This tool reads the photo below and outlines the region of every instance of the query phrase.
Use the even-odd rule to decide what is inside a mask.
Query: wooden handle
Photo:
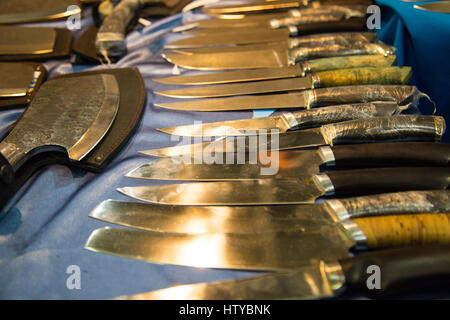
[[[337,70],[324,71],[316,74],[319,81],[319,86],[323,87],[352,85],[359,84],[361,85],[366,84],[407,84],[411,77],[411,67],[367,67],[365,68],[357,68]]]
[[[304,62],[305,68],[313,72],[317,72],[330,70],[345,69],[353,68],[372,67],[388,67],[394,65],[396,62],[396,56],[394,55],[387,56],[377,55],[358,55],[356,56],[349,56],[326,58],[315,59]]]
[[[368,247],[372,249],[400,246],[429,244],[446,243],[450,244],[450,214],[443,213],[437,214],[420,214],[362,218],[353,219],[367,237]]]

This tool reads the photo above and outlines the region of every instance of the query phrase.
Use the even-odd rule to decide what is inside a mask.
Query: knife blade
[[[306,204],[285,206],[234,206],[230,207],[210,206],[183,206],[139,203],[111,200],[107,200],[96,206],[89,216],[95,219],[106,222],[150,231],[193,234],[214,233],[258,233],[263,232],[301,229],[307,231],[325,225],[339,223],[349,219],[373,216],[400,214],[449,212],[450,208],[450,190],[428,190],[426,191],[411,191],[364,196],[349,198],[327,200],[323,203],[310,205]]]
[[[210,54],[196,54],[192,55],[165,53],[162,54],[163,58],[169,62],[187,69],[206,70],[248,69],[290,66],[304,60],[318,58],[342,56],[365,55],[380,55],[387,56],[395,54],[395,48],[381,43],[352,43],[348,44],[330,44],[318,46],[306,47],[301,47],[289,50],[277,49],[264,49],[251,51],[218,53]]]
[[[321,33],[338,32],[361,32],[366,30],[366,22],[365,18],[353,18],[345,20],[339,21],[322,22],[303,24],[296,26],[289,26],[289,28],[283,28],[270,30],[266,29],[260,29],[254,30],[247,28],[247,30],[233,32],[233,30],[214,34],[194,36],[172,42],[165,45],[165,49],[174,49],[198,47],[210,46],[231,45],[274,42],[283,41],[288,41],[290,36],[308,35]]]
[[[127,229],[103,228],[93,231],[84,248],[97,252],[101,252],[161,264],[183,265],[191,267],[250,270],[263,270],[274,271],[294,269],[313,261],[349,258],[349,250],[354,247],[368,249],[388,248],[430,244],[450,244],[450,213],[421,214],[359,218],[334,225],[325,225],[313,231],[292,230],[254,234],[176,234]]]
[[[291,112],[285,112],[280,115],[267,117],[218,122],[196,124],[163,128],[158,128],[159,131],[173,135],[197,137],[217,137],[256,135],[258,131],[265,130],[269,132],[276,129],[280,134],[292,129],[298,129],[312,127],[325,124],[349,120],[392,115],[397,113],[408,107],[400,107],[394,102],[370,102],[356,104],[338,105],[299,111]]]
[[[313,203],[320,197],[328,195],[356,195],[413,190],[447,189],[450,181],[450,168],[442,167],[398,167],[396,168],[377,168],[346,170],[323,173],[304,179],[267,179],[240,181],[214,182],[202,182],[166,185],[133,187],[124,187],[116,190],[129,197],[150,203],[181,205],[273,205]]]
[[[185,163],[176,158],[162,158],[142,165],[128,173],[126,177],[143,179],[162,180],[195,181],[222,181],[282,178],[306,178],[319,173],[323,167],[329,168],[334,167],[386,167],[407,165],[446,166],[450,159],[450,144],[443,144],[432,142],[397,142],[395,143],[379,143],[348,145],[329,147],[321,147],[315,150],[297,150],[281,151],[271,155],[270,159],[258,159],[254,162],[248,160],[243,163],[198,163]],[[267,170],[263,170],[264,167],[269,168],[277,166],[270,175]]]
[[[187,76],[177,76],[153,79],[154,81],[165,84],[186,85],[196,85],[219,84],[264,80],[303,77],[307,73],[325,71],[331,70],[361,67],[388,67],[394,65],[396,61],[396,55],[383,56],[381,55],[359,55],[357,56],[346,56],[340,57],[322,58],[304,61],[293,66],[274,68],[257,69],[230,71],[217,73],[203,74]]]
[[[174,98],[208,98],[257,94],[283,92],[301,91],[318,87],[327,87],[342,86],[360,84],[407,84],[411,77],[411,67],[367,67],[363,68],[354,68],[324,71],[305,76],[301,78],[297,78],[269,80],[241,83],[223,84],[212,86],[206,86],[163,91],[154,91],[155,94]]]
[[[439,1],[439,2],[423,4],[419,5],[414,5],[414,8],[419,9],[431,11],[435,12],[446,13],[450,13],[450,1]]]
[[[399,104],[403,104],[412,101],[417,101],[423,94],[418,91],[416,87],[412,86],[386,85],[360,85],[356,86],[347,86],[327,88],[321,88],[290,93],[258,95],[226,98],[206,99],[199,100],[167,103],[154,103],[155,106],[173,110],[196,111],[217,111],[240,110],[269,109],[298,108],[304,108],[308,109],[313,106],[349,103],[355,103],[375,101],[394,101]]]
[[[450,247],[446,245],[426,245],[380,250],[361,254],[355,257],[329,262],[314,262],[307,266],[301,266],[297,270],[265,274],[252,277],[214,282],[178,285],[164,289],[128,296],[124,296],[117,298],[123,300],[233,300],[314,299],[338,296],[345,292],[372,297],[389,297],[396,296],[427,287],[429,291],[432,287],[438,289],[449,282]],[[368,288],[367,284],[372,274],[367,272],[367,267],[375,263],[380,269],[381,286],[379,290],[372,290]]]
[[[445,130],[445,120],[441,117],[433,116],[397,115],[345,121],[327,124],[317,128],[291,131],[279,134],[272,134],[269,138],[266,131],[260,132],[258,137],[239,137],[231,139],[213,141],[213,142],[198,143],[141,151],[142,154],[159,157],[173,157],[188,164],[193,157],[195,163],[206,161],[210,163],[224,163],[224,155],[226,163],[236,155],[245,158],[247,151],[251,160],[259,152],[263,154],[272,151],[330,145],[387,141],[416,140],[416,141],[425,140],[431,141],[440,140]]]

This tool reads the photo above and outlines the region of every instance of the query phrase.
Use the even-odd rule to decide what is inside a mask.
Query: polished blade
[[[237,97],[198,100],[169,103],[155,103],[155,106],[174,110],[197,111],[220,111],[243,110],[266,109],[300,108],[308,108],[309,104],[309,93],[304,91],[304,92],[287,93]]]
[[[196,28],[202,29],[219,28],[227,28],[254,27],[258,27],[269,26],[271,18],[269,17],[263,17],[259,19],[250,19],[246,18],[240,19],[214,19],[191,21],[182,24],[188,25],[192,25]],[[288,15],[284,13],[283,17],[287,17]]]
[[[300,178],[309,177],[320,172],[319,167],[322,161],[319,153],[315,150],[302,151],[294,150],[288,151],[274,152],[262,162],[260,158],[257,164],[246,163],[242,164],[213,163],[211,164],[202,163],[201,164],[180,162],[178,158],[163,158],[144,164],[128,173],[127,177],[134,178],[160,180],[201,181],[251,180],[256,179],[302,177]],[[269,175],[270,168],[274,169]]]
[[[243,136],[251,134],[253,130],[257,135],[257,131],[266,129],[269,133],[272,130],[277,130],[282,134],[293,127],[286,121],[285,117],[279,116],[272,116],[270,117],[258,118],[227,121],[180,126],[160,128],[158,130],[172,135],[198,137],[208,136],[211,137],[234,136]]]
[[[280,92],[287,92],[300,90],[313,89],[314,87],[314,80],[310,75],[303,78],[278,79],[274,80],[258,81],[243,83],[236,83],[211,86],[195,87],[191,88],[162,91],[156,91],[155,94],[176,98],[208,98],[256,94]]]
[[[128,296],[119,297],[120,300],[248,300],[313,299],[333,296],[335,294],[327,277],[325,265],[321,262],[317,263],[315,262],[310,265],[299,268],[295,271],[287,271],[261,275],[253,277],[207,283],[200,283],[174,286],[169,288],[155,291]]]
[[[318,188],[311,177],[306,179],[269,179],[238,181],[220,182],[205,182],[152,186],[119,188],[118,191],[132,198],[152,203],[184,205],[261,205],[314,203],[317,197],[323,195],[323,191]]]
[[[258,43],[262,43],[278,41],[287,39],[289,36],[289,30],[285,29],[278,29],[274,30],[251,31],[247,32],[225,32],[215,35],[197,36],[181,39],[164,45],[166,49],[173,49],[186,48],[210,46],[215,46],[231,44],[238,45],[236,44]]]
[[[290,231],[270,232],[262,233],[257,236],[253,234],[199,234],[195,235],[153,232],[136,230],[108,228],[97,229],[91,234],[84,248],[97,252],[101,252],[160,264],[169,264],[205,268],[263,270],[286,270],[296,268],[305,264],[314,259],[334,260],[348,256],[350,247],[354,245],[354,241],[348,235],[343,228],[337,225],[320,227],[316,232]]]
[[[288,49],[289,45],[287,41],[278,41],[276,42],[271,42],[255,44],[229,45],[225,46],[209,47],[186,48],[178,49],[172,49],[172,52],[181,54],[186,55],[207,54],[224,53],[232,52],[236,53],[240,53],[248,51],[269,50],[274,50],[278,51],[284,48]]]
[[[214,206],[210,207],[200,206],[185,206],[149,204],[111,200],[106,200],[99,205],[91,212],[90,217],[106,222],[150,231],[194,234],[213,233],[254,233],[270,231],[295,230],[307,230],[317,228],[326,224],[332,224],[336,223],[326,209],[325,205],[255,206],[234,207],[226,206]]]
[[[257,152],[258,150],[261,152],[279,150],[284,150],[309,147],[319,146],[327,144],[319,127],[312,129],[291,131],[274,136],[264,135],[265,141],[261,141],[262,137],[255,139],[251,137],[241,137],[202,143],[198,143],[141,151],[142,154],[159,157],[177,157],[178,161],[190,161],[195,158],[200,159],[223,159],[220,161],[226,161],[222,158],[233,152],[233,160],[235,155],[247,156],[248,152],[250,158],[250,151]],[[180,155],[184,158],[179,159]],[[274,140],[274,145],[271,144]]]
[[[207,14],[211,13],[214,14],[246,13],[249,12],[261,12],[274,10],[289,9],[303,7],[307,5],[308,1],[294,0],[296,1],[276,1],[260,2],[245,4],[241,4],[205,7],[201,10]]]
[[[450,13],[450,1],[442,1],[438,2],[419,5],[414,5],[414,8],[426,10],[435,12],[446,13]]]
[[[175,54],[168,53],[163,54],[163,58],[169,62],[187,69],[204,70],[216,70],[239,69],[269,68],[280,67],[285,67],[289,65],[287,50],[270,50],[260,50],[240,52],[217,53],[213,55],[209,54],[197,54],[193,55]]]
[[[196,85],[219,84],[253,81],[276,79],[299,77],[302,76],[302,71],[297,64],[296,66],[292,66],[279,68],[272,68],[248,70],[244,70],[230,71],[217,73],[203,74],[188,76],[177,76],[153,79],[154,81],[166,84],[183,85]]]

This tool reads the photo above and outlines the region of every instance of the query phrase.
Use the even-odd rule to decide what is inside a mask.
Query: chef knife
[[[207,86],[161,91],[155,91],[155,94],[176,98],[208,98],[257,94],[283,92],[290,92],[315,88],[320,87],[327,87],[342,86],[360,84],[408,84],[411,77],[411,67],[397,67],[372,67],[343,69],[327,71],[323,71],[300,78],[282,79],[258,81],[242,83],[223,84],[212,86]]]
[[[173,157],[179,160],[188,161],[193,157],[199,160],[208,156],[217,159],[210,154],[214,153],[227,156],[227,153],[245,153],[243,151],[251,153],[301,148],[350,143],[363,143],[377,141],[426,140],[431,141],[440,140],[445,130],[445,122],[443,118],[435,116],[397,115],[345,121],[327,124],[317,128],[291,131],[279,134],[274,134],[269,137],[266,131],[260,132],[257,140],[250,137],[239,137],[231,139],[213,141],[213,142],[198,143],[141,151],[141,153],[152,156],[165,157]]]
[[[199,163],[193,162],[185,163],[176,158],[162,158],[142,165],[128,173],[126,177],[143,179],[162,180],[195,181],[213,181],[244,180],[299,177],[306,178],[319,173],[322,167],[353,167],[374,167],[412,165],[418,165],[431,166],[435,165],[446,166],[450,159],[450,144],[429,142],[397,142],[395,143],[379,143],[344,145],[331,147],[327,146],[312,150],[295,150],[281,151],[271,157],[262,161],[245,161],[245,163]],[[269,173],[261,168],[268,168],[276,165],[277,170]]]
[[[308,205],[308,204],[284,206],[231,206],[227,207],[213,206],[182,206],[158,204],[149,204],[111,200],[104,201],[100,204],[90,213],[90,217],[106,222],[145,230],[162,232],[196,234],[213,233],[258,233],[271,231],[294,230],[312,230],[321,226],[338,223],[350,219],[373,216],[400,214],[449,212],[450,208],[450,190],[428,190],[426,191],[410,191],[337,199],[326,200],[325,203]]]
[[[305,24],[301,24],[297,26],[292,25],[288,28],[284,28],[269,30],[262,28],[258,28],[254,30],[248,28],[242,31],[238,30],[234,32],[232,30],[219,33],[189,37],[172,42],[165,45],[165,49],[174,49],[198,47],[210,46],[231,45],[287,41],[289,37],[322,33],[337,32],[361,32],[366,30],[366,22],[365,18],[352,18],[345,20],[339,21],[321,22]]]
[[[277,94],[269,94],[226,98],[206,99],[199,100],[167,103],[154,103],[154,105],[159,107],[176,110],[193,111],[217,111],[240,110],[269,109],[298,108],[304,108],[308,109],[312,106],[351,103],[355,103],[375,101],[394,101],[400,104],[408,103],[417,100],[424,95],[413,86],[385,85],[359,85],[357,86],[348,86],[325,88],[321,88],[296,92]]]
[[[431,11],[435,12],[446,13],[450,13],[450,1],[438,1],[440,2],[429,3],[418,5],[414,5],[414,8],[419,9]]]
[[[305,47],[301,47],[289,50],[281,49],[266,49],[238,52],[231,52],[204,54],[191,54],[193,55],[166,53],[162,54],[163,58],[169,62],[187,69],[206,70],[248,69],[283,67],[294,65],[304,60],[318,58],[342,56],[365,55],[380,55],[387,56],[395,54],[395,48],[381,43],[351,43],[349,44],[328,44],[317,46]]]
[[[441,289],[450,282],[449,268],[450,260],[450,246],[442,245],[411,246],[399,248],[379,250],[361,254],[354,257],[341,259],[337,261],[324,261],[314,262],[309,265],[300,267],[296,270],[266,274],[246,278],[206,283],[199,283],[173,286],[169,288],[128,296],[124,296],[117,298],[124,300],[246,300],[315,299],[339,296],[343,294],[350,294],[378,298],[392,297],[418,290],[422,291]],[[378,266],[380,271],[380,288],[375,291],[366,285],[374,273],[367,272],[370,266]]]
[[[421,214],[359,218],[338,224],[321,226],[313,231],[291,230],[273,232],[238,234],[183,234],[155,232],[129,229],[103,228],[93,231],[84,247],[90,250],[161,264],[170,264],[206,268],[262,270],[276,271],[294,269],[313,261],[342,259],[349,257],[349,249],[376,249],[431,244],[450,244],[450,214],[443,213],[439,214]]]
[[[338,5],[361,4],[365,4],[369,5],[373,4],[373,1],[365,0],[344,0],[322,1],[311,1],[305,0],[295,1],[286,0],[282,1],[276,1],[258,2],[243,4],[222,5],[214,6],[210,6],[202,8],[202,11],[207,14],[222,14],[245,13],[260,13],[270,11],[291,9],[307,7],[319,8],[323,6]]]
[[[393,168],[374,168],[336,171],[318,174],[308,178],[272,179],[249,180],[245,181],[203,182],[152,186],[126,187],[116,189],[121,193],[132,198],[151,203],[182,205],[271,205],[314,203],[320,196],[333,195],[341,196],[346,195],[356,195],[413,190],[447,189],[450,182],[450,168],[444,167],[395,167]]]
[[[254,81],[277,79],[303,77],[307,73],[331,70],[361,67],[386,67],[394,65],[396,61],[396,55],[383,56],[381,55],[359,55],[357,56],[349,56],[322,58],[304,61],[292,66],[273,68],[242,70],[184,76],[177,76],[162,78],[157,78],[152,80],[161,83],[179,85],[197,85],[220,84],[241,82]]]

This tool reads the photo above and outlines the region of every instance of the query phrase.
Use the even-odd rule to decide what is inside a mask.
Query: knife
[[[352,43],[348,44],[330,44],[308,47],[301,47],[289,50],[265,49],[251,51],[204,54],[192,54],[194,55],[165,53],[162,54],[163,58],[169,62],[187,69],[208,70],[242,69],[265,68],[289,66],[294,65],[302,60],[327,57],[361,55],[381,55],[386,56],[395,54],[395,48],[381,43]]]
[[[267,135],[267,131],[260,132],[258,137],[241,137],[202,143],[198,143],[141,151],[145,155],[161,157],[173,157],[186,163],[193,157],[197,160],[212,158],[220,163],[224,163],[222,157],[231,154],[233,160],[235,153],[244,156],[247,151],[251,157],[252,153],[272,151],[330,145],[353,143],[362,143],[378,141],[425,140],[431,141],[440,140],[445,130],[445,120],[441,117],[435,116],[397,115],[345,121],[327,124],[317,128],[291,131],[285,133],[277,134],[272,132],[270,139]]]
[[[359,85],[357,86],[347,86],[327,88],[321,88],[289,93],[260,95],[224,98],[208,99],[168,103],[154,103],[155,106],[174,110],[195,111],[217,111],[240,110],[269,109],[298,108],[304,108],[308,109],[312,106],[351,103],[355,103],[375,101],[394,101],[401,105],[413,101],[417,102],[418,99],[425,95],[412,86],[386,85]]]
[[[130,187],[118,188],[117,190],[126,196],[150,203],[181,205],[272,205],[314,203],[318,197],[329,195],[356,195],[413,190],[447,189],[450,182],[450,167],[396,167],[394,168],[377,168],[346,170],[323,173],[304,179],[270,179],[218,182],[203,182],[152,186]]]
[[[207,14],[221,14],[244,13],[259,13],[267,11],[292,9],[306,7],[318,8],[333,5],[365,4],[369,5],[373,4],[373,1],[365,0],[344,0],[322,1],[310,1],[306,0],[294,1],[285,0],[283,1],[277,1],[257,2],[244,4],[240,4],[203,7],[202,11]]]
[[[342,86],[360,84],[408,84],[411,77],[411,67],[397,67],[376,67],[354,68],[325,71],[311,74],[301,78],[282,79],[258,81],[242,83],[222,84],[214,86],[208,86],[162,91],[154,91],[155,94],[174,98],[208,98],[257,94],[283,92],[289,92],[298,91],[320,87],[327,87]]]
[[[248,70],[241,70],[216,73],[203,74],[188,76],[177,76],[153,79],[154,81],[165,84],[184,85],[196,85],[219,84],[264,80],[290,78],[303,77],[308,73],[340,69],[344,69],[360,67],[386,67],[394,65],[396,61],[396,55],[385,56],[379,55],[359,55],[357,56],[347,56],[315,59],[307,61],[303,61],[293,66]]]
[[[312,109],[292,112],[285,112],[280,115],[267,117],[218,122],[197,124],[164,128],[158,128],[159,131],[173,135],[197,137],[232,136],[257,135],[258,131],[265,130],[269,132],[276,129],[280,134],[292,129],[312,127],[325,124],[355,119],[392,115],[400,112],[408,107],[400,107],[394,102],[371,102],[355,104],[339,105]]]
[[[289,37],[294,36],[334,32],[361,32],[366,30],[366,22],[365,18],[353,18],[345,20],[339,21],[321,22],[296,25],[292,25],[287,28],[269,30],[262,28],[258,28],[254,30],[247,28],[247,31],[237,31],[233,32],[233,30],[215,34],[195,36],[182,39],[169,43],[164,47],[167,49],[174,49],[198,47],[226,45],[232,45],[283,41],[287,41]]]
[[[202,163],[182,162],[176,158],[162,158],[142,165],[128,173],[127,177],[133,178],[161,180],[196,181],[209,181],[246,180],[280,178],[306,178],[319,173],[323,167],[378,167],[410,165],[418,165],[431,166],[435,165],[446,166],[450,159],[450,144],[443,144],[431,142],[399,142],[395,143],[376,143],[335,146],[331,147],[327,146],[312,150],[297,150],[281,151],[273,155],[268,159],[259,159],[253,162],[249,159],[243,163]],[[277,166],[271,174],[261,169],[265,167]]]
[[[450,13],[450,1],[439,1],[439,2],[423,4],[419,5],[414,5],[414,8],[419,9],[436,12],[445,13]]]
[[[296,270],[266,274],[245,278],[206,283],[200,283],[174,286],[169,288],[128,296],[124,296],[117,298],[124,300],[245,300],[300,299],[315,299],[339,296],[343,294],[354,294],[377,298],[383,298],[396,296],[419,290],[441,289],[450,282],[449,268],[450,260],[450,246],[444,245],[413,246],[368,252],[354,257],[341,259],[337,261],[324,261],[314,262],[309,265],[300,267]],[[380,271],[380,289],[374,290],[368,288],[367,284],[373,274],[367,270],[370,265],[378,266]]]
[[[256,233],[272,231],[295,230],[302,230],[306,231],[326,225],[340,223],[349,219],[383,215],[422,213],[433,213],[448,212],[450,208],[450,190],[428,190],[426,191],[411,191],[338,199],[326,200],[323,204],[279,206],[242,206],[238,207],[200,206],[184,206],[153,204],[148,204],[111,200],[107,200],[96,206],[89,216],[93,218],[106,222],[145,230],[161,232],[194,234],[215,233]]]
[[[332,260],[348,258],[350,249],[373,249],[431,244],[450,244],[450,213],[422,214],[358,218],[334,225],[325,225],[312,231],[292,230],[273,232],[238,234],[176,234],[127,229],[105,228],[94,230],[87,241],[85,248],[97,252],[101,252],[161,264],[167,264],[206,268],[262,270],[274,271],[294,269],[311,262],[319,260]]]

